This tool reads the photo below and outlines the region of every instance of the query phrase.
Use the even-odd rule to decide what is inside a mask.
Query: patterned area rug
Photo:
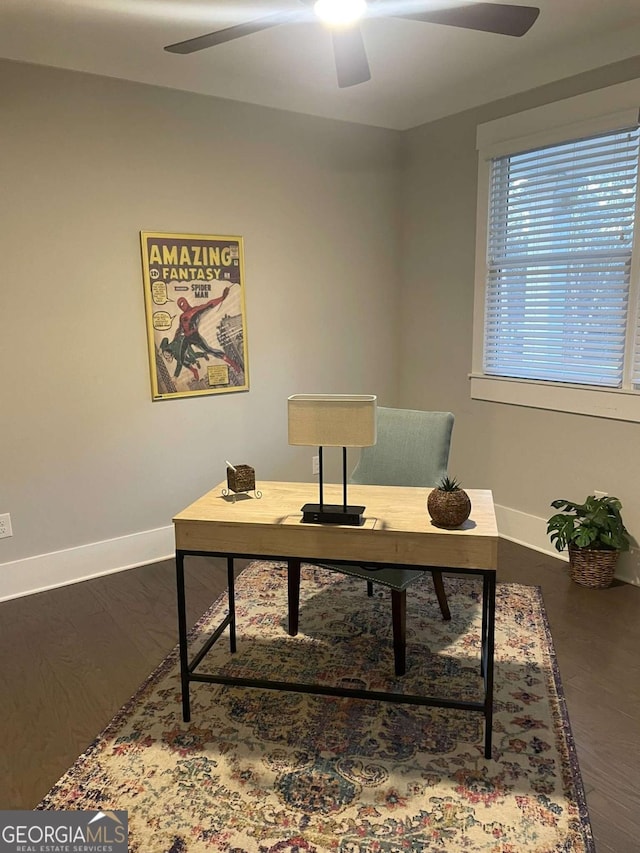
[[[181,853],[195,851],[238,853],[395,853],[436,851],[486,853],[592,853],[594,849],[576,757],[551,640],[539,588],[498,583],[496,636],[495,709],[492,761],[483,759],[483,717],[480,713],[206,684],[192,684],[192,722],[182,723],[177,650],[170,654],[105,730],[45,797],[39,809],[125,809],[129,812],[130,850],[142,853]],[[314,682],[478,699],[481,689],[479,670],[481,580],[444,577],[453,620],[443,623],[428,573],[410,587],[407,610],[407,674],[397,680],[393,674],[390,597],[381,586],[370,599],[363,581],[303,565],[299,636],[293,639],[286,634],[286,570],[276,563],[254,562],[240,575],[237,585],[238,652],[230,656],[225,632],[199,667],[199,671]],[[191,650],[196,650],[226,612],[226,595],[205,614],[191,633]]]

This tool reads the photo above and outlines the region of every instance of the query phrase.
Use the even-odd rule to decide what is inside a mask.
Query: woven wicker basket
[[[569,558],[570,576],[573,581],[580,585],[593,588],[605,588],[610,586],[613,580],[616,565],[618,560],[619,552],[614,550],[604,550],[581,548],[569,545]]]
[[[238,465],[233,469],[227,466],[227,481],[229,489],[234,492],[243,492],[255,489],[255,469],[248,465]]]
[[[465,490],[444,491],[435,487],[429,494],[427,500],[427,509],[435,525],[444,528],[454,528],[459,526],[469,517],[471,509],[471,502]]]

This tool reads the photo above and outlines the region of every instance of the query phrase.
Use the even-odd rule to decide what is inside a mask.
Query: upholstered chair
[[[454,417],[451,413],[377,407],[377,444],[362,449],[360,458],[349,481],[358,484],[410,486],[429,488],[434,487],[447,472],[447,468]],[[367,581],[367,593],[372,596],[374,583],[391,589],[395,675],[402,675],[406,670],[406,593],[409,586],[427,572],[431,573],[442,616],[446,620],[451,619],[440,568],[426,567],[424,571],[356,564],[341,565],[323,562],[319,565],[344,574],[360,577]],[[289,608],[289,627],[294,626],[297,633],[298,613],[292,611],[292,602],[298,599],[297,589],[292,591]],[[425,517],[427,515],[425,492]],[[299,577],[292,582],[299,584]]]

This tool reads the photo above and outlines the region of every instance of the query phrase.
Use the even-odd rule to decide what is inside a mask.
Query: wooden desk
[[[255,485],[262,493],[261,500],[242,493],[235,498],[222,496],[225,481],[174,517],[183,720],[190,721],[189,683],[195,681],[333,695],[478,711],[485,715],[485,757],[491,758],[495,600],[498,537],[491,491],[467,489],[472,505],[471,517],[460,529],[446,530],[433,526],[426,509],[427,488],[350,485],[349,502],[366,506],[365,523],[362,527],[302,524],[300,507],[305,503],[317,501],[317,483],[261,482]],[[303,561],[328,560],[334,563],[367,563],[419,569],[426,566],[483,577],[481,670],[484,680],[483,702],[464,702],[403,694],[385,693],[284,682],[243,679],[196,673],[197,666],[228,625],[230,632],[230,651],[236,652],[235,605],[233,560],[237,558],[299,559]],[[191,662],[188,657],[184,578],[184,557],[190,555],[227,557],[229,613]],[[342,485],[325,485],[325,502],[342,503]]]

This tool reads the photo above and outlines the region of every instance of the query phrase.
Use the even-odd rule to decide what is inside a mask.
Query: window
[[[639,132],[637,128],[493,159],[491,172],[484,357],[485,374],[622,388],[638,174]]]
[[[556,141],[552,127],[523,138],[495,140],[481,154],[472,396],[480,398],[640,421],[640,327],[638,309],[640,236],[638,178],[640,159],[640,133],[637,107],[620,115],[606,115],[604,122],[559,127]],[[606,391],[632,397],[606,399]]]

